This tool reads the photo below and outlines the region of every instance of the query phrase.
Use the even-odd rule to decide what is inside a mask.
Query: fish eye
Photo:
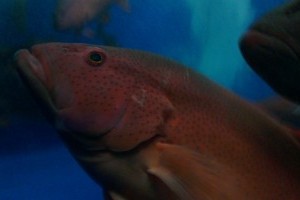
[[[99,52],[94,51],[90,53],[89,52],[88,59],[89,64],[93,65],[94,66],[98,66],[102,64],[104,60],[104,56],[103,54]]]

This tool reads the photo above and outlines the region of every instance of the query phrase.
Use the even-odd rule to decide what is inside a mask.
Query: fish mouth
[[[299,59],[296,52],[292,46],[287,42],[281,39],[280,38],[267,33],[262,32],[254,29],[247,32],[243,37],[240,42],[240,47],[242,52],[245,56],[246,60],[248,60],[248,57],[259,57],[259,54],[266,58],[271,57],[276,60],[278,61],[283,60],[281,61],[286,61],[286,59],[293,60],[299,62]]]
[[[247,62],[253,69],[255,71],[270,84],[271,83],[275,84],[280,86],[280,85],[284,79],[293,79],[300,74],[299,69],[300,61],[296,49],[294,49],[291,43],[273,35],[253,29],[249,31],[243,37],[240,42],[240,49],[243,56]],[[285,78],[281,77],[285,76]]]
[[[52,99],[46,84],[47,81],[45,69],[44,67],[37,57],[27,49],[21,49],[15,53],[14,58],[16,68],[18,73],[25,84],[36,99],[38,104],[42,107],[42,110],[47,118],[52,122],[55,122],[58,111]]]

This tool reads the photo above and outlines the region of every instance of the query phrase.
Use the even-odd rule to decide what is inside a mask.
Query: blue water
[[[151,51],[174,59],[186,64],[203,73],[215,81],[246,99],[256,101],[274,94],[269,87],[260,80],[249,68],[241,56],[237,44],[240,35],[245,31],[249,24],[266,11],[283,2],[283,0],[161,0],[130,0],[131,12],[127,13],[117,6],[111,8],[110,21],[104,29],[108,33],[114,36],[120,46]],[[0,200],[65,199],[79,200],[94,199],[101,199],[101,188],[92,181],[78,166],[62,143],[55,131],[42,116],[35,114],[31,117],[27,117],[25,112],[12,112],[8,123],[0,126]],[[19,12],[13,8],[13,0],[0,0],[0,7],[1,15],[0,22],[1,35],[0,48],[11,50],[27,46],[32,43],[52,41],[69,42],[81,42],[97,44],[103,44],[103,40],[99,38],[89,38],[70,31],[57,32],[52,27],[52,17],[55,6],[55,0],[45,0],[41,1],[27,0],[26,23],[25,29],[19,24],[13,23],[12,19],[13,13]],[[34,103],[24,97],[18,104],[28,104],[29,109],[37,109]],[[27,92],[25,91],[12,95],[15,91],[6,87],[2,94],[11,95],[12,98]],[[15,76],[9,79],[12,86],[19,81]],[[8,77],[0,74],[0,79],[7,81]],[[86,26],[95,27],[95,23],[91,22]]]

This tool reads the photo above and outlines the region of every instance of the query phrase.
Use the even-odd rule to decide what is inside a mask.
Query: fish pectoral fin
[[[172,199],[191,200],[195,200],[199,199],[203,200],[214,199],[231,199],[233,190],[233,181],[228,181],[230,176],[222,166],[208,158],[181,146],[159,143],[157,146],[159,153],[159,159],[157,165],[148,169],[148,173],[163,182],[176,197]]]

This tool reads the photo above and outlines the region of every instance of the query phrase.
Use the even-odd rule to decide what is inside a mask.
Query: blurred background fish
[[[54,27],[58,30],[66,30],[70,29],[78,32],[85,36],[90,37],[94,37],[98,36],[103,38],[105,44],[112,45],[116,45],[112,35],[110,35],[104,31],[103,26],[109,22],[110,12],[111,7],[114,3],[121,5],[122,9],[128,12],[129,10],[129,4],[128,0],[57,0],[57,7],[54,16]],[[85,25],[91,21],[95,21],[97,25],[96,30],[93,30]]]
[[[299,60],[300,54],[300,0],[293,0],[276,9],[269,12],[253,24],[241,39],[240,46],[242,53],[246,60],[255,72],[263,78],[272,88],[285,97],[295,102],[300,103],[300,89],[299,85],[300,83],[299,79],[300,75],[300,64]]]

